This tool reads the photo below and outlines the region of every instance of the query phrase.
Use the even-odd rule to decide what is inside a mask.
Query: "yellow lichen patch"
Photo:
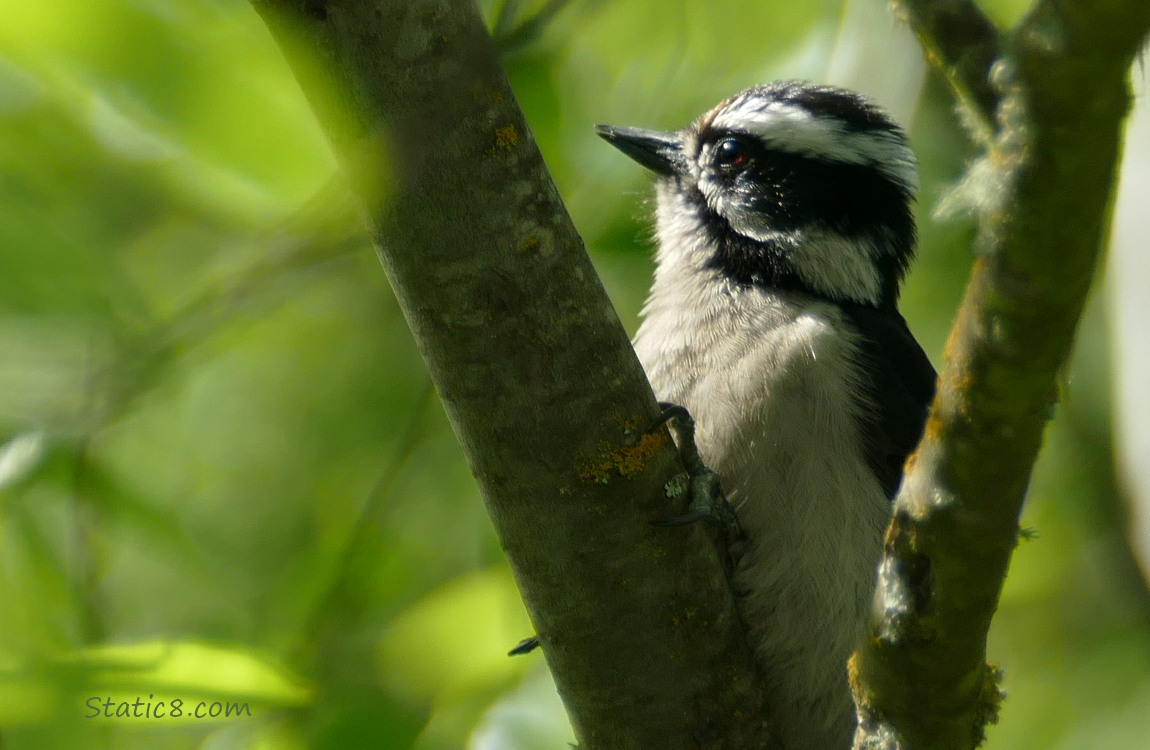
[[[868,688],[861,674],[860,655],[857,650],[850,657],[848,661],[848,682],[857,703],[867,709],[871,709],[874,701],[873,693]],[[874,644],[872,641],[872,648]]]
[[[623,448],[614,452],[615,465],[622,476],[627,477],[636,475],[642,471],[650,460],[667,441],[667,434],[661,431],[655,433],[643,435],[635,445]]]
[[[581,481],[599,484],[606,484],[611,476],[611,467],[610,462],[600,457],[586,462],[581,468],[578,475]]]
[[[952,328],[944,347],[943,358],[947,365],[946,369],[965,368],[969,363],[968,342],[979,335],[978,305],[970,304],[962,304],[958,312],[958,318]],[[970,287],[982,297],[986,297],[986,275],[990,271],[986,259],[980,257],[974,261],[971,277]]]
[[[884,552],[888,553],[894,550],[897,544],[898,538],[902,530],[899,515],[896,514],[888,524],[884,533],[883,544]]]
[[[950,403],[960,406],[958,411],[964,420],[971,420],[970,406],[967,396],[975,384],[975,379],[968,368],[956,362],[946,371],[944,388],[951,393]],[[928,419],[928,429],[930,429],[930,422],[933,417],[933,413]]]
[[[967,337],[973,330],[975,323],[971,314],[967,313],[965,309],[960,309],[959,317],[950,332],[945,343],[942,355],[946,366],[945,370],[952,370],[966,365],[969,361],[968,354],[965,348],[965,342]]]
[[[888,525],[884,535],[884,550],[889,552],[899,548],[913,550],[916,546],[915,538],[916,534],[916,528],[903,513],[896,513]]]
[[[940,416],[936,410],[932,409],[929,413],[924,429],[924,438],[933,442],[937,441],[945,428],[945,420]]]
[[[632,445],[615,447],[605,440],[599,444],[600,453],[597,457],[585,463],[579,473],[580,479],[597,483],[606,483],[611,476],[616,474],[623,477],[632,477],[642,472],[650,460],[668,441],[667,432],[661,430],[657,432],[643,435]]]
[[[962,366],[950,367],[946,379],[948,389],[957,395],[962,395],[973,386],[973,378],[968,369]]]
[[[619,415],[614,415],[614,419],[626,433],[632,433],[639,432],[643,423],[641,419],[637,417],[627,417]]]
[[[858,690],[856,686],[860,686],[859,679],[859,656],[858,652],[854,652],[848,659],[848,683],[857,695]]]
[[[994,663],[987,663],[984,670],[975,718],[975,736],[979,745],[985,738],[985,726],[998,723],[1001,706],[1006,694],[1001,685],[1003,675],[1003,671],[1000,666]]]
[[[508,152],[519,143],[521,137],[515,125],[509,124],[496,130],[495,137],[495,147],[501,151]]]
[[[919,452],[917,448],[909,454],[904,462],[903,471],[904,476],[909,474],[913,471],[918,459]]]

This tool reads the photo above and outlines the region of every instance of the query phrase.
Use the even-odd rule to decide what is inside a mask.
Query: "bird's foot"
[[[737,516],[722,490],[718,474],[705,465],[699,454],[695,440],[695,423],[688,410],[677,404],[661,402],[662,414],[654,429],[667,425],[673,432],[680,455],[686,469],[686,476],[671,481],[666,487],[668,496],[673,498],[687,491],[689,500],[687,513],[653,521],[653,525],[667,527],[685,525],[701,520],[721,528],[734,537],[743,536]]]

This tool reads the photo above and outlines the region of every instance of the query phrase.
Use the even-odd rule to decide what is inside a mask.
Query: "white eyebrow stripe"
[[[884,129],[866,130],[851,130],[838,118],[815,115],[801,106],[779,101],[763,104],[760,98],[740,98],[718,112],[709,124],[715,129],[747,132],[782,150],[848,164],[875,166],[894,182],[911,192],[918,191],[918,178],[914,154],[900,139],[896,133]]]

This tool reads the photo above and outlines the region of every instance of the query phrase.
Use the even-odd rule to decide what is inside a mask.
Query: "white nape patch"
[[[816,115],[804,108],[791,103],[772,101],[765,104],[761,98],[740,96],[717,113],[710,123],[713,129],[748,132],[760,138],[768,145],[785,151],[848,164],[873,166],[912,194],[919,189],[915,155],[896,133],[884,130],[852,130],[837,118]]]
[[[878,305],[881,300],[882,280],[877,265],[878,250],[873,242],[862,237],[850,238],[829,230],[816,227],[798,232],[794,248],[788,259],[795,272],[805,284],[834,298],[846,297],[854,301]]]

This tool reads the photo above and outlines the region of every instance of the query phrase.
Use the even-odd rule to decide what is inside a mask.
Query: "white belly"
[[[741,611],[770,691],[772,725],[788,750],[823,750],[848,747],[855,718],[846,677],[846,660],[859,641],[870,604],[889,502],[862,454],[857,415],[865,397],[852,368],[855,344],[834,307],[782,294],[757,293],[739,303],[717,296],[710,307],[664,315],[651,309],[635,340],[636,349],[659,398],[686,406],[696,419],[698,445],[703,459],[718,475],[750,541],[738,562],[734,584]]]

